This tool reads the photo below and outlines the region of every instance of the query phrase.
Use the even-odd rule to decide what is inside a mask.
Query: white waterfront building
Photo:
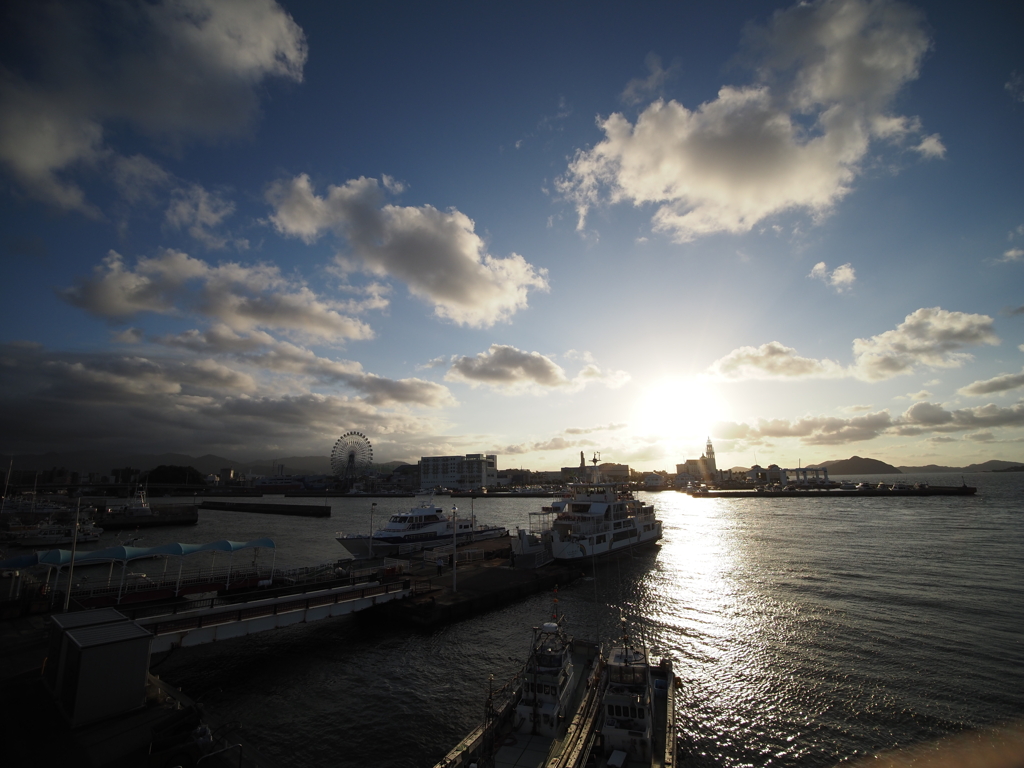
[[[471,490],[484,487],[493,487],[497,485],[497,456],[492,454],[469,454],[462,456],[421,457],[419,464],[420,470],[420,484],[422,488],[444,488],[462,490]]]

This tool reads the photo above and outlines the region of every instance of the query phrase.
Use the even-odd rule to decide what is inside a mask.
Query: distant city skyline
[[[4,278],[0,283],[0,454],[83,450],[224,455],[243,462],[283,455],[328,455],[339,434],[365,431],[379,463],[449,455],[498,454],[500,465],[556,470],[583,452],[643,470],[667,470],[698,456],[710,436],[721,467],[819,462],[861,455],[904,466],[1024,459],[1024,52],[1018,41],[1024,10],[1010,5],[829,0],[799,4],[753,0],[721,6],[523,3],[513,8],[396,3],[347,6],[281,0],[167,0],[145,4],[54,1],[8,3],[0,35],[0,241]]]

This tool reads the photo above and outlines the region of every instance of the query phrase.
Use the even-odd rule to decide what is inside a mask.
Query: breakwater
[[[718,490],[689,492],[689,495],[695,498],[806,498],[814,499],[847,498],[909,497],[954,496],[972,496],[978,491],[976,487],[963,485],[961,486],[933,486],[901,489],[877,488],[854,490],[828,489],[768,490]]]
[[[206,500],[200,505],[200,509],[245,512],[266,514],[324,518],[331,516],[331,507],[327,505],[278,504],[228,501],[212,501]]]

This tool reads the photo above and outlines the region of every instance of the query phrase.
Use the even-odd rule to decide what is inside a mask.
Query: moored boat
[[[571,639],[556,620],[535,628],[530,659],[511,681],[499,690],[500,695],[489,692],[484,722],[444,757],[434,768],[493,765],[503,768],[536,768],[547,766],[562,768],[645,766],[652,768],[669,768],[675,765],[675,680],[670,659],[652,666],[645,648],[635,646],[624,632],[619,642],[600,654],[594,644]]]
[[[541,513],[531,513],[531,524],[528,530],[518,529],[512,547],[516,555],[537,556],[547,553],[556,561],[570,561],[604,556],[637,547],[656,543],[662,537],[662,523],[656,517],[653,505],[645,504],[639,500],[621,483],[570,483],[568,495],[543,508]]]
[[[499,765],[505,768],[532,768],[550,765],[579,765],[601,713],[600,689],[602,662],[596,644],[572,638],[557,618],[534,628],[529,658],[522,668],[497,694],[491,690],[487,703],[484,722],[459,743],[435,768],[457,768],[461,766]]]
[[[589,756],[585,761],[588,765],[621,767],[625,765],[664,768],[675,765],[675,723],[674,710],[675,680],[670,659],[663,658],[657,666],[651,665],[646,648],[631,643],[624,626],[621,641],[609,651],[605,664],[602,709],[603,721],[588,750]]]
[[[21,531],[10,539],[10,543],[16,546],[40,548],[52,548],[72,544],[75,539],[75,525],[71,523],[43,523]],[[94,543],[100,539],[103,529],[95,526],[87,520],[79,525],[77,535],[77,544],[83,544]]]
[[[500,537],[508,534],[508,530],[502,526],[478,525],[474,514],[460,519],[453,507],[452,515],[446,515],[442,508],[430,501],[409,510],[391,515],[384,527],[374,531],[372,535],[339,533],[336,540],[356,558],[380,557],[398,554],[401,550],[411,551],[449,545],[454,541],[458,545],[474,541]]]

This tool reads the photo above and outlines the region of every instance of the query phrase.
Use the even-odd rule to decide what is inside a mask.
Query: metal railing
[[[400,592],[411,589],[411,582],[407,581],[368,586],[361,589],[322,595],[318,595],[262,605],[251,605],[229,610],[212,610],[191,616],[171,618],[165,621],[146,622],[144,626],[155,635],[174,633],[249,620],[266,616],[287,613]]]

